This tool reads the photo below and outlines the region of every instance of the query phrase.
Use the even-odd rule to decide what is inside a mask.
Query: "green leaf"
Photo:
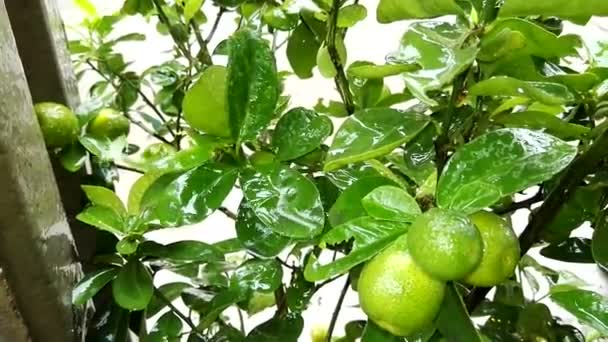
[[[421,69],[404,73],[403,78],[409,91],[424,103],[430,106],[435,106],[439,104],[427,95],[428,92],[441,89],[452,82],[455,77],[466,70],[473,62],[478,50],[476,46],[462,47],[469,33],[468,29],[462,26],[447,23],[429,22],[419,22],[412,25],[402,38],[399,50],[389,57],[392,63],[415,64],[419,65]],[[408,3],[403,1],[399,0],[400,3]]]
[[[238,238],[234,238],[230,239],[224,240],[217,242],[212,245],[217,249],[223,254],[227,254],[232,253],[243,250],[244,247]]]
[[[154,289],[153,280],[151,275],[142,263],[138,259],[133,259],[121,268],[117,276],[112,283],[112,289],[113,297],[116,303],[123,308],[130,310],[142,310],[147,307],[153,295]]]
[[[384,78],[389,76],[398,75],[406,72],[415,71],[421,68],[416,64],[396,64],[376,65],[372,64],[370,65],[365,65],[353,66],[349,67],[348,72],[349,76],[366,79],[371,79]]]
[[[143,41],[147,38],[144,34],[138,33],[130,33],[121,36],[113,40],[113,43],[127,42],[136,41]]]
[[[250,167],[241,171],[240,183],[245,197],[249,205],[261,222],[278,234],[288,237],[299,239],[309,239],[322,232],[324,224],[324,212],[318,189],[310,180],[298,172],[287,167],[281,166],[265,172],[258,172]]]
[[[79,137],[80,142],[89,152],[98,157],[103,161],[109,161],[120,160],[122,157],[122,153],[127,145],[127,141],[125,136],[121,136],[116,139],[112,141],[106,138],[105,140],[95,138],[89,135]]]
[[[351,252],[347,255],[327,264],[321,264],[313,254],[305,267],[304,274],[307,281],[321,281],[347,272],[353,267],[370,259],[391,243],[399,236],[406,232],[410,225],[400,222],[388,221],[375,219],[370,217],[361,217],[349,221],[332,229],[321,238],[320,246],[323,247],[354,239],[353,246]]]
[[[389,160],[394,163],[397,168],[408,177],[414,181],[417,185],[421,186],[436,172],[435,157],[436,159],[435,140],[438,134],[437,127],[433,124],[429,124],[425,129],[406,145],[402,154],[393,155],[389,156]]]
[[[596,223],[595,228],[593,235],[592,242],[592,251],[593,257],[598,266],[603,270],[608,272],[608,222],[607,218],[606,213],[602,213],[600,220]]]
[[[201,76],[191,88],[186,93],[183,100],[182,105],[184,113],[184,119],[194,128],[214,136],[223,137],[230,137],[231,131],[228,115],[226,115],[227,107],[226,102],[228,93],[226,92],[227,82],[227,69],[222,66],[210,66],[203,72]]]
[[[508,17],[540,15],[544,17],[556,16],[566,19],[596,16],[608,16],[608,3],[602,0],[563,0],[541,1],[511,0],[505,0],[505,1],[499,13],[500,17]]]
[[[63,167],[70,172],[75,172],[81,169],[81,168],[85,163],[88,158],[86,151],[80,144],[74,144],[69,147],[61,151],[60,157],[60,161]]]
[[[130,318],[130,312],[116,305],[108,305],[104,307],[96,308],[96,313],[92,321],[87,328],[87,340],[99,342],[131,342],[129,326]]]
[[[239,288],[246,291],[255,292],[255,291],[268,292],[274,291],[282,285],[282,279],[283,273],[281,265],[274,259],[268,260],[248,260],[237,268],[230,279],[230,286],[233,288]]]
[[[118,196],[111,190],[107,188],[99,186],[85,185],[81,186],[87,197],[93,205],[106,207],[112,209],[118,216],[125,217],[127,213],[124,205]]]
[[[521,312],[517,320],[516,327],[518,334],[526,341],[540,340],[544,339],[548,341],[555,341],[560,340],[555,337],[556,330],[554,320],[549,309],[545,304],[539,303],[528,303]]]
[[[549,179],[562,170],[573,160],[577,152],[577,148],[547,134],[523,129],[500,129],[483,135],[479,137],[457,150],[447,164],[438,184],[437,193],[437,202],[440,207],[462,211],[466,213],[472,213],[492,205],[504,197]]]
[[[401,145],[414,138],[429,122],[429,118],[424,115],[387,108],[370,108],[358,112],[346,119],[338,130],[328,153],[324,168],[325,171],[331,171],[350,164],[380,157],[389,153]]]
[[[299,107],[290,110],[280,118],[276,126],[273,134],[272,143],[278,158],[283,161],[296,159],[318,148],[328,136],[330,136],[333,130],[333,125],[330,119],[325,116],[318,115],[315,111]]]
[[[235,223],[235,227],[236,233],[241,245],[255,255],[260,257],[271,258],[276,256],[286,248],[292,242],[289,238],[276,233],[259,219],[245,201],[242,201],[238,211],[238,217]]]
[[[186,283],[178,282],[173,283],[169,283],[161,286],[157,289],[163,296],[171,302],[178,298],[184,289],[191,287],[191,285]],[[167,305],[165,301],[154,295],[149,304],[146,310],[147,317],[151,317],[155,315],[163,309]]]
[[[163,158],[148,164],[143,169],[157,173],[164,173],[186,171],[200,166],[210,160],[214,155],[214,150],[216,146],[211,143],[205,146],[198,145],[182,150]]]
[[[387,331],[381,328],[371,320],[368,320],[362,335],[361,338],[361,342],[401,342],[404,340],[401,338],[393,335]]]
[[[282,8],[278,6],[268,6],[264,11],[262,17],[267,24],[271,27],[280,30],[288,31],[293,29],[298,23],[299,19],[298,15],[294,13],[290,13],[286,11]]]
[[[220,261],[224,259],[223,254],[212,245],[199,241],[193,241],[186,240],[164,245],[162,245],[152,241],[143,242],[140,246],[139,251],[143,256],[150,256],[177,262],[198,262],[200,263],[214,261]]]
[[[111,233],[117,236],[122,236],[125,231],[125,224],[120,216],[113,210],[111,208],[99,206],[89,206],[75,217],[80,221],[97,228]]]
[[[245,342],[245,337],[241,331],[229,325],[220,325],[218,332],[213,335],[209,342]]]
[[[152,341],[166,341],[172,339],[179,338],[183,327],[183,324],[180,318],[172,311],[168,311],[159,318],[151,330],[150,335],[160,339],[152,339]]]
[[[591,240],[583,238],[572,237],[556,244],[552,244],[541,249],[540,254],[548,258],[549,258],[566,262],[581,263],[593,263],[595,262],[592,255],[591,244]]]
[[[470,96],[493,96],[526,97],[539,102],[550,105],[557,105],[572,103],[575,99],[566,86],[557,83],[541,82],[532,82],[519,80],[511,77],[500,76],[485,80],[478,83],[470,88]]]
[[[88,0],[73,0],[74,4],[88,17],[86,18],[93,18],[97,16],[97,10],[95,6]]]
[[[379,107],[377,103],[387,91],[390,92],[384,85],[384,80],[381,78],[366,79],[368,78],[359,78],[348,71],[347,76],[353,96],[354,103],[358,108],[363,109],[373,107]],[[356,61],[350,65],[349,69],[367,65],[373,65],[372,63],[364,61]]]
[[[445,336],[450,336],[450,341],[461,342],[481,342],[481,338],[470,318],[462,299],[459,294],[453,282],[450,282],[446,287],[446,293],[443,302],[437,321],[437,329]]]
[[[195,16],[197,12],[199,12],[204,2],[204,0],[185,0],[184,10],[184,18],[186,22],[188,22]]]
[[[149,196],[145,194],[141,204],[146,210],[146,217],[149,222],[157,223],[163,226],[181,226],[200,222],[219,208],[226,197],[230,192],[237,179],[238,170],[232,166],[216,163],[204,165],[183,174],[173,180],[159,193],[154,193]],[[162,182],[162,178],[156,181]]]
[[[153,9],[154,5],[153,6],[152,0],[126,0],[121,8],[120,12],[130,15],[140,14],[145,16],[149,12]]]
[[[79,282],[72,291],[72,303],[75,305],[83,305],[103,288],[108,283],[118,274],[118,268],[105,268],[89,273],[82,279]]]
[[[572,290],[572,291],[553,293],[550,297],[554,302],[575,316],[580,321],[592,327],[597,330],[602,334],[608,334],[608,299],[600,294],[591,291],[581,290]]]
[[[125,72],[122,76],[118,84],[116,91],[116,95],[115,102],[118,108],[129,108],[135,104],[139,96],[139,90],[141,81],[138,75],[132,72]]]
[[[337,101],[330,100],[326,106],[324,102],[323,103],[323,99],[319,98],[318,101],[314,107],[314,110],[320,113],[335,117],[341,118],[349,116],[349,114],[345,107],[344,103]]]
[[[366,215],[366,211],[362,204],[362,199],[373,190],[381,186],[388,185],[396,185],[394,182],[387,178],[378,176],[376,172],[376,176],[367,176],[359,178],[342,192],[328,213],[328,217],[330,224],[334,227],[338,226],[351,220]]]
[[[309,28],[305,23],[300,23],[294,30],[288,40],[287,47],[287,57],[292,69],[297,76],[302,79],[312,78],[313,74],[313,70],[316,65],[316,59],[317,53],[321,45],[314,33]]]
[[[227,74],[226,97],[232,135],[238,142],[245,142],[255,139],[272,120],[279,95],[279,87],[274,55],[266,41],[253,32],[246,30],[241,30],[234,34],[230,43],[230,51]]]
[[[290,285],[286,291],[286,299],[289,310],[294,313],[300,313],[306,310],[315,291],[315,284],[306,280],[302,271],[300,269],[293,271]]]
[[[580,139],[585,135],[589,133],[590,129],[584,126],[570,123],[563,120],[549,113],[538,111],[525,111],[523,112],[501,114],[493,117],[493,120],[507,127],[513,127],[528,128],[546,132],[564,140],[576,140]]]
[[[377,10],[377,20],[381,23],[388,23],[400,20],[411,19],[429,18],[453,14],[459,15],[463,13],[462,9],[458,6],[454,0],[380,0]]]
[[[411,195],[401,188],[394,186],[382,186],[373,190],[362,199],[362,204],[368,214],[373,217],[378,219],[402,222],[411,223],[422,213],[416,201]]]
[[[337,27],[344,28],[352,27],[357,23],[363,20],[367,17],[367,9],[362,5],[356,4],[352,4],[354,5],[349,5],[344,7],[339,10],[337,22]]]
[[[256,327],[247,335],[246,342],[297,342],[299,337],[301,334],[304,327],[304,321],[300,315],[289,314],[287,317],[275,317],[263,323]]]

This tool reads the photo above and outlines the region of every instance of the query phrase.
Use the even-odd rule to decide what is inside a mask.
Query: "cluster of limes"
[[[421,215],[412,225],[407,233],[394,242],[365,265],[359,277],[358,288],[361,307],[370,319],[384,329],[398,336],[407,336],[428,328],[437,316],[443,299],[446,281],[459,281],[475,286],[493,286],[501,283],[511,276],[519,260],[520,252],[518,240],[510,224],[494,213],[483,211],[468,216],[449,210],[434,208]]]

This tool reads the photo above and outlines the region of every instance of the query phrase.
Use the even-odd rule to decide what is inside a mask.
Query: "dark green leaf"
[[[403,158],[398,155],[395,156],[396,161],[392,157],[388,159],[394,163],[395,166],[408,177],[414,181],[418,186],[422,186],[433,173],[436,173],[436,167],[435,162],[436,152],[434,142],[437,135],[437,127],[433,124],[429,124],[418,136],[406,144],[403,153]]]
[[[323,247],[354,239],[351,252],[345,256],[327,264],[321,264],[312,254],[305,268],[304,273],[306,280],[311,281],[321,281],[347,272],[353,267],[373,257],[399,236],[405,233],[410,225],[400,222],[379,220],[369,217],[361,217],[349,221],[332,229],[321,238],[320,246]]]
[[[107,207],[97,206],[90,206],[75,217],[80,221],[97,228],[101,230],[107,231],[117,236],[122,236],[125,231],[125,224],[115,211]]]
[[[380,0],[377,10],[377,20],[381,23],[388,23],[400,20],[411,19],[429,18],[453,14],[462,14],[462,9],[458,6],[454,0]]]
[[[549,258],[566,262],[583,263],[593,263],[595,262],[592,255],[591,244],[591,240],[582,238],[571,237],[564,241],[544,247],[540,252],[540,254],[548,258]]]
[[[220,325],[218,332],[213,335],[213,337],[207,342],[245,342],[245,337],[242,332],[235,328],[229,325]]]
[[[319,193],[315,185],[307,178],[298,172],[287,167],[281,166],[265,172],[256,172],[253,168],[242,169],[240,181],[244,195],[249,205],[261,222],[278,234],[289,237],[306,239],[314,237],[322,231],[324,224],[324,212]]]
[[[121,12],[129,15],[133,15],[137,14],[146,15],[151,9],[152,11],[153,5],[152,0],[126,0],[122,7]]]
[[[310,303],[310,301],[315,292],[315,284],[306,280],[302,271],[298,270],[293,272],[293,276],[290,285],[286,291],[286,298],[288,309],[289,307],[290,312],[299,313],[304,312]]]
[[[279,160],[292,160],[302,156],[318,148],[323,142],[333,132],[333,125],[330,119],[325,116],[318,115],[316,112],[299,107],[289,111],[281,117],[276,126],[273,134],[272,143]]]
[[[297,342],[299,337],[302,332],[304,325],[304,321],[300,315],[291,314],[284,318],[278,317],[273,318],[263,323],[252,330],[247,336],[246,341],[249,342]]]
[[[608,16],[608,3],[602,0],[563,0],[541,1],[511,0],[506,0],[499,13],[500,17],[507,17],[541,15],[545,17],[555,16],[567,19],[594,16]]]
[[[286,11],[282,8],[278,6],[268,6],[263,12],[262,17],[265,23],[274,28],[280,30],[288,31],[294,28],[298,23],[299,16],[294,13],[290,13]]]
[[[371,108],[357,112],[343,123],[337,132],[330,149],[324,167],[325,171],[331,171],[350,164],[376,158],[388,154],[396,148],[414,138],[429,122],[429,118],[420,114],[387,108]]]
[[[475,96],[499,96],[526,97],[545,104],[554,105],[566,104],[574,101],[574,97],[565,86],[557,83],[541,82],[531,82],[519,80],[514,78],[501,76],[482,81],[470,88],[470,95]]]
[[[117,268],[107,268],[98,270],[88,274],[82,279],[79,282],[72,291],[72,303],[75,305],[83,305],[105,286],[109,282],[116,277],[118,270]]]
[[[348,79],[353,96],[353,99],[356,106],[361,109],[379,107],[376,105],[381,98],[388,90],[384,85],[384,80],[381,78],[376,78],[370,79],[357,76],[350,72],[348,72]],[[373,64],[363,61],[358,61],[350,64],[349,71],[350,69]]]
[[[494,121],[502,124],[508,127],[515,127],[528,128],[546,132],[564,140],[576,140],[580,139],[585,135],[589,133],[590,129],[587,127],[580,125],[569,123],[549,113],[538,111],[524,111],[526,112],[521,112],[502,114],[493,117]]]
[[[481,342],[481,338],[469,316],[465,306],[456,288],[454,283],[449,283],[446,287],[446,292],[442,306],[437,319],[437,328],[449,341],[460,342]]]
[[[117,92],[115,100],[118,108],[129,108],[134,105],[137,100],[139,96],[140,80],[138,75],[132,72],[128,72],[123,74],[116,90]]]
[[[86,151],[80,144],[74,144],[69,147],[61,151],[60,160],[63,167],[70,172],[75,172],[79,170],[85,163],[88,158]]]
[[[362,335],[361,338],[361,342],[400,342],[404,341],[404,339],[393,335],[387,331],[381,328],[371,320],[368,320]]]
[[[345,190],[338,198],[328,214],[329,221],[333,227],[338,226],[351,220],[360,217],[365,216],[365,209],[361,203],[362,199],[366,196],[373,190],[381,186],[388,185],[396,185],[394,182],[384,177],[375,176],[371,177],[363,177],[357,180]]]
[[[238,217],[235,223],[236,233],[241,245],[254,254],[260,257],[270,258],[278,255],[291,241],[288,237],[283,236],[276,233],[261,221],[247,205],[244,200],[240,206],[238,212]]]
[[[153,295],[154,289],[153,280],[151,275],[142,263],[136,259],[132,259],[121,268],[117,276],[112,283],[112,291],[115,302],[120,306],[129,310],[141,310],[147,307]]]
[[[458,210],[468,213],[472,213],[492,205],[504,197],[527,188],[550,178],[568,165],[576,155],[577,148],[549,135],[524,129],[500,129],[483,135],[460,148],[452,157],[446,166],[438,184],[437,193],[437,201],[440,207]]]
[[[608,222],[606,213],[605,212],[601,214],[600,219],[596,223],[592,241],[592,251],[593,257],[598,266],[604,270],[608,272]]]
[[[289,38],[287,45],[287,58],[295,74],[300,78],[305,79],[314,76],[312,71],[316,64],[316,59],[317,53],[321,45],[314,33],[303,23],[302,23],[296,27]]]
[[[409,223],[413,222],[417,216],[422,213],[415,199],[406,191],[398,187],[392,186],[382,186],[373,190],[362,199],[362,204],[369,215],[378,219],[397,221]]]
[[[282,285],[282,279],[283,273],[281,265],[274,259],[268,260],[251,260],[247,261],[237,268],[233,274],[230,281],[232,288],[239,288],[248,291],[255,291],[270,292],[275,290]]]
[[[539,303],[529,303],[521,312],[517,321],[517,330],[520,336],[526,341],[536,341],[540,340],[553,341],[558,341],[555,335],[554,326],[554,320],[549,309],[546,305]]]
[[[339,117],[340,118],[349,116],[349,114],[345,107],[344,103],[337,101],[330,100],[328,104],[329,105],[325,105],[322,99],[318,99],[318,103],[314,106],[314,110],[320,113],[335,117]]]
[[[131,342],[129,328],[130,312],[116,305],[108,305],[105,307],[97,308],[97,312],[87,330],[87,341],[102,342]]]
[[[229,239],[214,243],[213,246],[217,249],[223,254],[233,253],[242,250],[244,247],[238,238],[232,238],[234,239]]]
[[[571,290],[573,291],[560,292],[551,294],[551,300],[575,316],[580,321],[596,329],[602,334],[608,334],[608,299],[600,294],[594,292],[583,290]]]
[[[154,326],[151,331],[151,335],[155,335],[162,338],[160,341],[167,341],[167,339],[175,338],[179,337],[183,327],[183,324],[179,317],[177,317],[173,311],[169,311],[160,317]]]
[[[147,241],[141,244],[139,250],[142,255],[166,259],[177,262],[191,262],[195,261],[200,262],[218,261],[223,260],[223,254],[212,245],[199,241],[191,241],[186,240],[164,245],[162,245],[152,241]]]
[[[116,39],[113,40],[113,43],[125,42],[136,41],[143,41],[147,38],[144,34],[138,33],[129,33],[131,34],[126,34],[121,36]]]
[[[81,187],[89,200],[93,205],[105,207],[112,209],[116,214],[122,217],[126,216],[127,213],[123,203],[117,195],[111,190],[107,188],[99,186],[86,185],[82,185]]]
[[[245,142],[255,139],[260,133],[272,120],[279,95],[279,87],[274,55],[266,41],[253,32],[246,30],[241,30],[234,34],[231,40],[227,76],[227,85],[226,89],[227,103],[232,135],[238,142]]]
[[[217,318],[224,310],[233,305],[247,298],[247,293],[243,291],[239,288],[229,288],[217,294],[211,301],[207,310],[202,312],[201,313],[201,320],[198,326],[199,329],[207,329]]]
[[[190,284],[178,282],[173,283],[169,283],[161,286],[157,289],[163,296],[171,302],[180,296],[181,292],[185,289],[191,286]],[[154,295],[149,304],[146,310],[147,317],[151,317],[155,315],[163,309],[166,305],[165,301]]]

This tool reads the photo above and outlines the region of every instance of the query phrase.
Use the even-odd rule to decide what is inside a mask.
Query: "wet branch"
[[[337,22],[341,0],[333,0],[333,5],[327,22],[328,26],[326,39],[326,43],[329,55],[337,73],[334,79],[338,90],[348,113],[351,114],[354,112],[354,104],[351,92],[350,91],[349,83],[345,73],[343,64],[341,60],[336,46],[337,26]]]

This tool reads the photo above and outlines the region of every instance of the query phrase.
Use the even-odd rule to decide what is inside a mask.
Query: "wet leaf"
[[[209,342],[245,342],[245,337],[242,332],[235,328],[229,325],[220,325],[218,332],[213,335]]]
[[[314,75],[312,71],[316,65],[316,59],[317,53],[321,45],[314,33],[309,29],[308,25],[301,23],[294,30],[289,38],[287,45],[287,58],[293,70],[298,77],[304,79],[310,78]],[[319,23],[322,28],[324,23]],[[314,24],[316,22],[311,20]]]
[[[394,186],[382,186],[373,190],[362,199],[362,204],[369,215],[377,219],[397,221],[401,222],[412,223],[418,215],[422,213],[416,201],[411,195],[401,188]]]
[[[230,51],[227,74],[227,83],[226,88],[228,113],[232,136],[238,142],[245,142],[255,139],[270,122],[274,116],[274,112],[279,96],[279,87],[274,55],[266,41],[253,32],[246,30],[241,30],[234,34],[230,43]]]
[[[151,241],[143,242],[140,246],[139,251],[142,255],[155,257],[177,262],[193,262],[195,261],[200,263],[212,261],[219,261],[223,260],[223,254],[212,245],[199,241],[194,241],[184,240],[164,245]]]
[[[184,18],[186,22],[188,22],[195,16],[197,12],[199,12],[204,2],[204,0],[185,0],[184,10]]]
[[[119,270],[116,268],[108,268],[104,269],[101,269],[88,274],[82,279],[79,282],[72,291],[72,303],[75,305],[83,305],[103,288],[108,283],[115,278]]]
[[[537,111],[524,111],[526,112],[521,112],[502,114],[493,117],[493,120],[508,127],[513,127],[528,128],[546,132],[564,140],[576,140],[580,139],[585,135],[589,133],[590,129],[587,127],[580,125],[569,123],[561,119],[554,115],[545,112]]]
[[[86,151],[80,144],[74,144],[68,148],[61,151],[60,160],[63,167],[70,172],[75,172],[79,170],[85,163],[88,158]]]
[[[355,163],[334,171],[326,172],[325,175],[330,182],[335,185],[338,189],[343,190],[349,187],[353,184],[360,179],[367,177],[375,177],[382,176],[374,168],[367,163]]]
[[[238,212],[238,217],[235,223],[236,233],[241,245],[257,256],[265,258],[270,258],[276,256],[292,242],[289,238],[276,233],[259,219],[244,200],[240,206]]]
[[[291,110],[284,114],[278,122],[273,133],[272,144],[276,151],[277,157],[281,160],[292,160],[302,156],[318,148],[323,142],[333,131],[333,125],[331,121],[328,117],[319,115],[315,112],[304,108],[298,107]]]
[[[588,17],[595,15],[598,16],[608,16],[608,3],[602,0],[572,0],[535,1],[517,0],[506,0],[499,13],[500,17],[509,17],[539,15],[548,17],[555,16],[567,19],[573,18]]]
[[[460,148],[448,162],[438,184],[437,191],[437,202],[440,207],[458,210],[468,213],[472,213],[492,205],[504,197],[527,188],[548,179],[565,168],[576,156],[577,148],[549,135],[524,129],[500,129],[483,135]]]
[[[324,212],[319,193],[315,185],[307,178],[298,172],[287,167],[281,166],[265,172],[258,172],[251,168],[242,170],[240,181],[244,195],[250,207],[261,222],[277,233],[284,236],[299,239],[306,239],[314,237],[322,231],[324,224]]]
[[[592,255],[591,244],[591,240],[583,238],[572,237],[556,244],[552,244],[541,249],[540,254],[548,258],[549,258],[566,262],[581,263],[593,263],[595,262]]]
[[[248,260],[237,268],[233,274],[230,280],[231,287],[235,288],[237,287],[247,291],[253,291],[270,292],[275,290],[282,285],[282,279],[283,273],[281,265],[274,259],[268,260]]]
[[[381,23],[388,23],[400,20],[411,19],[431,18],[445,15],[458,14],[463,14],[461,9],[454,0],[380,0],[377,10],[377,20]]]
[[[429,118],[420,114],[387,108],[370,108],[358,112],[344,121],[338,130],[328,153],[324,168],[325,171],[331,171],[350,164],[376,158],[388,154],[396,148],[414,138],[429,122]]]
[[[413,64],[394,64],[378,65],[371,64],[367,65],[363,65],[353,66],[349,67],[348,72],[349,76],[351,76],[366,79],[372,79],[383,78],[391,76],[398,75],[403,73],[420,69],[420,66]]]
[[[151,330],[148,337],[152,336],[154,338],[150,341],[167,341],[167,340],[179,338],[183,327],[183,324],[180,318],[172,311],[168,311],[159,318]],[[149,341],[146,338],[145,341]]]
[[[606,213],[602,213],[599,220],[595,224],[592,242],[592,251],[593,257],[598,266],[603,270],[608,272],[608,222],[607,218]]]
[[[342,7],[339,11],[337,21],[337,27],[344,28],[352,27],[357,23],[363,20],[367,17],[367,9],[362,5],[356,4],[349,5]]]
[[[151,275],[142,263],[136,259],[132,259],[121,268],[117,276],[112,282],[112,291],[115,302],[120,306],[129,310],[141,310],[147,307],[153,295],[154,289],[153,280]]]
[[[580,321],[596,329],[603,334],[608,334],[608,299],[600,294],[591,291],[581,290],[572,290],[572,291],[553,293],[550,297],[554,302],[572,314]]]
[[[566,104],[574,101],[574,96],[570,92],[566,86],[557,83],[524,81],[509,77],[501,76],[492,78],[479,82],[470,88],[470,96],[495,96],[526,97],[545,104],[554,105]]]
[[[78,220],[96,228],[109,232],[117,236],[121,236],[124,234],[126,227],[120,216],[113,210],[104,206],[90,206],[76,216]]]
[[[446,287],[446,293],[443,302],[437,321],[437,329],[445,336],[450,336],[450,341],[461,342],[482,342],[481,338],[470,318],[462,299],[457,290],[454,283],[449,283]]]
[[[129,328],[130,312],[116,305],[108,305],[103,308],[97,308],[97,311],[92,321],[87,330],[87,340],[103,342],[131,342]]]
[[[304,321],[300,315],[291,314],[284,318],[278,317],[273,318],[263,323],[256,327],[247,335],[246,342],[297,342],[299,337],[301,334],[304,327]]]
[[[174,300],[179,297],[183,290],[192,286],[189,284],[180,282],[171,283],[165,284],[159,287],[158,290],[167,299],[172,302]],[[146,310],[147,317],[151,317],[155,315],[163,309],[166,305],[165,301],[154,295],[149,304]]]
[[[417,185],[422,186],[436,170],[435,160],[436,156],[435,145],[435,139],[438,134],[435,124],[429,124],[424,130],[406,145],[403,151],[403,157],[399,154],[390,156],[389,160],[394,163],[396,167],[408,177],[414,181]]]
[[[83,185],[81,187],[89,200],[94,205],[105,207],[112,209],[116,214],[122,217],[125,217],[127,213],[124,205],[118,196],[111,190],[105,187],[88,185]]]

